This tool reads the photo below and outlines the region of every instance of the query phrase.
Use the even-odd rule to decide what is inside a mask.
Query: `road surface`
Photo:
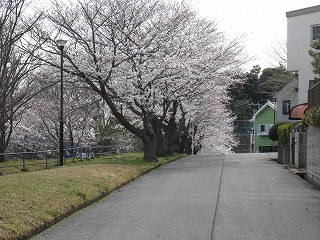
[[[189,156],[162,167],[149,173],[133,183],[123,188],[99,203],[84,210],[57,225],[36,238],[38,240],[52,239],[103,240],[175,240],[230,240],[234,239],[241,240],[286,240],[320,240],[320,191],[314,188],[306,182],[269,158],[268,154],[232,154],[230,155],[196,156]]]

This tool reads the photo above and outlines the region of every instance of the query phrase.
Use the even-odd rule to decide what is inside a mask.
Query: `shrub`
[[[278,141],[280,146],[288,146],[290,143],[290,134],[291,130],[294,126],[298,124],[298,122],[294,122],[296,123],[285,123],[278,126],[277,132],[279,139]]]
[[[315,107],[308,109],[302,120],[302,123],[307,126],[311,125],[314,126],[320,127],[320,106],[316,107]]]
[[[276,123],[271,127],[269,131],[269,135],[268,135],[271,140],[274,141],[278,141],[279,139],[279,137],[277,131],[279,126],[283,124],[285,124],[288,122],[278,122]]]

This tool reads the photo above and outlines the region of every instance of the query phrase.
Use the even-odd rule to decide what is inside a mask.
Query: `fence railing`
[[[4,153],[3,152],[0,156],[4,156],[4,162],[0,164],[0,175],[1,173],[1,169],[8,168],[19,168],[23,171],[27,171],[27,166],[36,165],[45,165],[45,168],[48,168],[50,163],[57,163],[59,166],[59,149],[50,149],[50,150],[31,152]],[[64,162],[71,161],[75,161],[75,159],[79,159],[79,160],[108,155],[112,155],[121,154],[127,151],[126,147],[122,145],[113,145],[109,146],[84,146],[68,147],[64,149]]]

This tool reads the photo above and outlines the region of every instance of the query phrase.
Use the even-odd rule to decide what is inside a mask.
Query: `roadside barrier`
[[[0,156],[4,156],[5,161],[0,164],[0,176],[3,174],[1,169],[10,168],[18,168],[22,171],[28,171],[28,166],[35,165],[45,165],[45,168],[49,168],[50,163],[55,163],[59,166],[59,149],[31,152],[4,153],[3,152]],[[112,155],[121,154],[127,152],[127,148],[123,145],[112,145],[108,146],[84,146],[66,147],[64,150],[64,162],[69,161],[81,160],[86,159],[108,155]]]

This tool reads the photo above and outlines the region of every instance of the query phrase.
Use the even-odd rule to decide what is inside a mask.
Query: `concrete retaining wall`
[[[306,176],[307,180],[308,180],[319,187],[320,187],[320,128],[311,126],[309,126],[307,130],[307,155],[306,172]]]
[[[281,164],[285,164],[290,165],[290,146],[278,146],[278,162]]]
[[[300,168],[306,168],[307,152],[307,133],[305,132],[295,132],[295,138],[294,159],[295,167]]]

